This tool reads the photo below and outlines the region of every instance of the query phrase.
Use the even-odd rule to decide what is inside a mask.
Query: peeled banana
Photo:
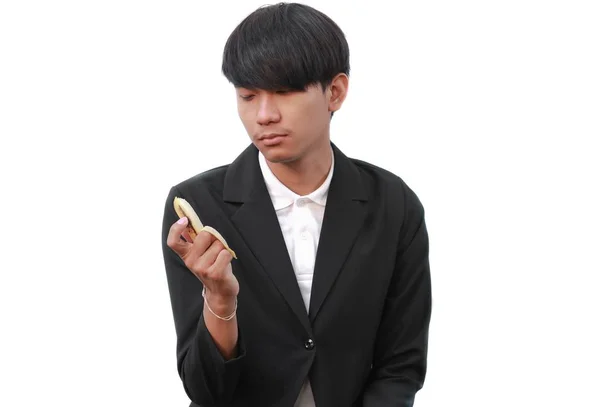
[[[229,251],[233,258],[237,259],[235,252],[230,248],[224,238],[217,230],[210,226],[204,226],[200,220],[200,219],[190,204],[185,199],[178,197],[174,197],[174,208],[179,218],[187,217],[189,222],[187,228],[188,232],[193,240],[200,232],[205,231],[216,237],[224,246],[227,251]]]

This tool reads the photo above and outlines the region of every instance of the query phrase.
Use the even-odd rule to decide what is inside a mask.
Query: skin
[[[280,91],[274,92],[257,89],[236,88],[238,114],[253,144],[261,151],[274,175],[291,190],[300,195],[306,195],[317,189],[325,181],[331,165],[330,127],[331,113],[340,109],[347,95],[349,78],[343,73],[333,78],[332,83],[323,91],[320,84],[308,87],[305,91]],[[236,318],[224,321],[214,316],[207,308],[209,303],[211,309],[220,316],[230,315],[235,309],[236,299],[239,292],[239,284],[232,271],[231,255],[215,237],[206,232],[201,232],[193,242],[185,231],[187,219],[182,223],[173,223],[166,243],[184,260],[186,266],[205,284],[206,298],[203,315],[206,326],[226,361],[237,356],[238,327]],[[269,134],[284,134],[276,144],[267,141],[262,137]]]

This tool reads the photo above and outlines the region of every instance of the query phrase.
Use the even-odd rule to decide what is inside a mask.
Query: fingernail
[[[187,223],[187,218],[185,217],[181,218],[176,222],[179,224],[183,224]]]

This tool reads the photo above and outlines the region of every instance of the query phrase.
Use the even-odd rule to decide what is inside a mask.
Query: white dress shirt
[[[265,158],[259,151],[259,163],[265,182],[276,212],[290,258],[307,312],[309,308],[314,268],[317,250],[327,198],[334,167],[332,150],[332,163],[327,178],[321,186],[310,194],[303,196],[296,194],[279,181],[268,166]],[[309,380],[307,378],[296,402],[294,407],[314,407],[315,403]]]

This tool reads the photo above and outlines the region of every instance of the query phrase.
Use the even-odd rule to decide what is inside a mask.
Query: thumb
[[[183,217],[171,226],[169,232],[167,239],[167,245],[180,256],[184,256],[187,252],[189,247],[192,244],[180,239],[185,230],[188,224],[188,220],[187,217]]]

